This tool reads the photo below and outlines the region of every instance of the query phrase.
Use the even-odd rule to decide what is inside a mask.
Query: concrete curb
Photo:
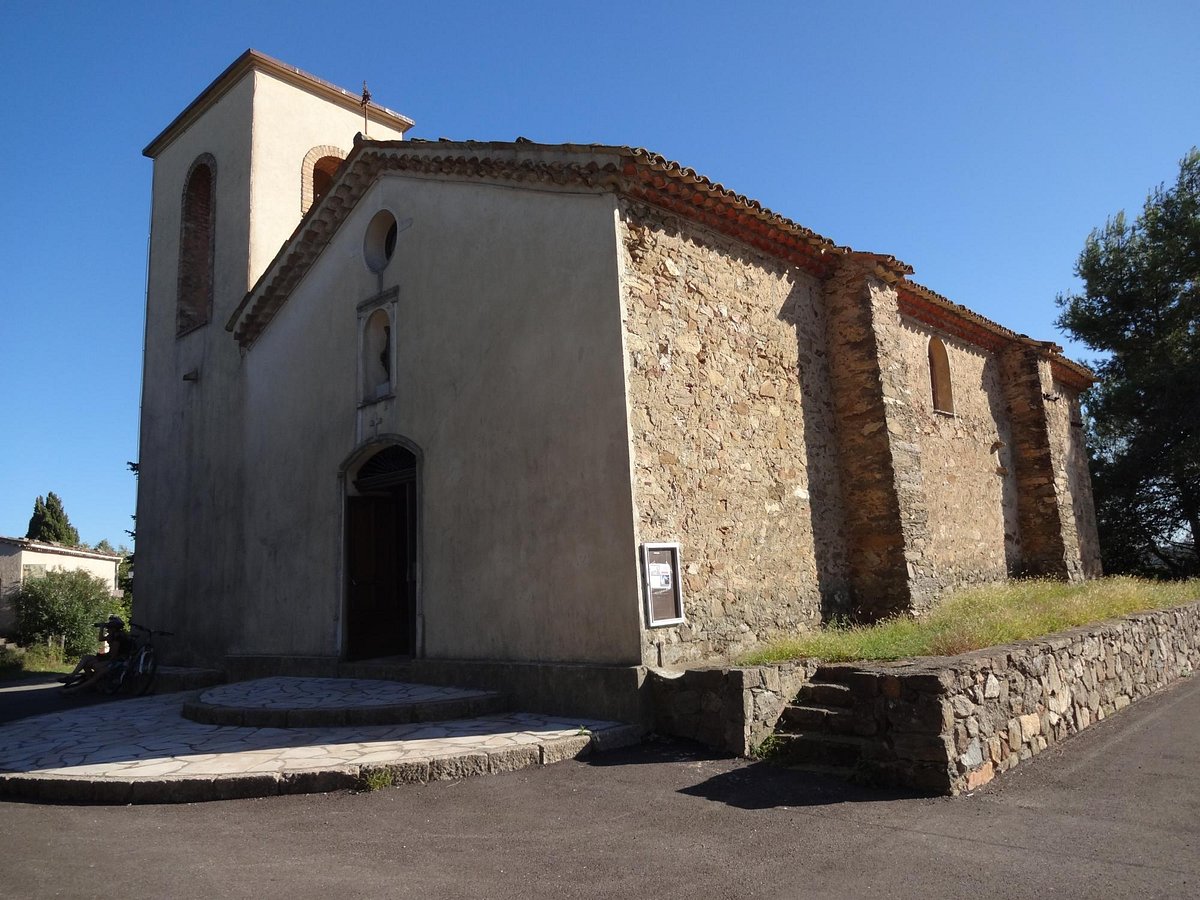
[[[639,726],[620,725],[600,730],[489,751],[475,749],[457,754],[398,759],[395,763],[380,762],[271,773],[236,773],[207,777],[160,777],[130,778],[0,773],[0,798],[48,803],[115,805],[189,803],[359,789],[364,790],[496,774],[545,765],[638,744],[644,736]]]

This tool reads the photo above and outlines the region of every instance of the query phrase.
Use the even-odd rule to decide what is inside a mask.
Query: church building
[[[865,620],[924,612],[946,589],[1031,574],[1078,580],[1101,572],[1078,398],[1092,376],[1053,344],[1017,334],[911,280],[912,269],[892,256],[846,248],[691,170],[644,150],[618,146],[406,140],[411,120],[252,50],[219,75],[145,150],[154,168],[137,512],[137,618],[176,633],[173,663],[224,665],[243,659],[299,659],[315,671],[341,661],[394,657],[489,666],[497,673],[537,670],[569,691],[573,672],[628,671],[721,659],[840,615]]]

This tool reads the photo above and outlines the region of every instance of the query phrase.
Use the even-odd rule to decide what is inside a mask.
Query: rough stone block
[[[540,744],[541,758],[541,764],[547,765],[567,759],[581,758],[589,754],[593,750],[591,735],[584,734],[548,740]]]
[[[149,779],[130,779],[127,802],[137,804],[161,804],[202,802],[212,800],[214,795],[213,778],[178,778],[165,777]]]
[[[1035,713],[1019,716],[1019,721],[1021,732],[1021,742],[1025,743],[1030,741],[1041,732],[1041,718]]]
[[[429,780],[454,780],[487,774],[489,765],[487,754],[479,752],[432,758],[429,765]]]
[[[643,728],[633,725],[623,725],[599,730],[591,735],[593,748],[598,752],[605,752],[611,750],[640,744],[644,736]]]
[[[490,774],[514,771],[539,765],[541,761],[541,754],[539,745],[528,745],[488,751],[488,770]]]
[[[286,772],[281,775],[279,782],[279,794],[289,794],[322,793],[352,789],[358,786],[362,774],[357,766],[342,766],[333,768]]]
[[[977,769],[967,773],[965,783],[966,791],[972,791],[990,782],[995,777],[995,769],[990,761],[985,763]]]
[[[279,793],[280,776],[276,773],[255,773],[253,774],[223,775],[212,779],[213,799],[223,800],[273,796]]]
[[[408,784],[424,784],[430,780],[431,764],[429,759],[416,759],[390,764],[387,767],[391,774],[393,785]]]
[[[899,734],[894,737],[893,748],[897,757],[910,760],[948,762],[954,757],[955,753],[952,739],[944,735]]]

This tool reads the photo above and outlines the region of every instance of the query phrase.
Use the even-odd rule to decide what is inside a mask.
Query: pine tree
[[[52,542],[74,547],[80,545],[80,537],[78,531],[71,524],[60,499],[53,491],[44,498],[40,496],[36,498],[26,537],[32,540]]]
[[[1098,522],[1105,567],[1108,571],[1184,576],[1200,573],[1200,152],[1194,149],[1182,160],[1176,184],[1154,190],[1132,226],[1120,213],[1089,237],[1075,269],[1085,285],[1083,292],[1060,297],[1060,326],[1093,348],[1109,355],[1096,366],[1099,380],[1086,397]]]

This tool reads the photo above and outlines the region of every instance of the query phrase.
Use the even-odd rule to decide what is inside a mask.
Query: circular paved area
[[[617,723],[516,713],[440,722],[348,727],[282,728],[231,727],[196,723],[181,717],[182,694],[127,700],[16,721],[0,729],[0,794],[48,799],[118,803],[188,801],[330,790],[356,786],[368,774],[375,785],[463,777],[547,763],[638,740],[637,730]]]

